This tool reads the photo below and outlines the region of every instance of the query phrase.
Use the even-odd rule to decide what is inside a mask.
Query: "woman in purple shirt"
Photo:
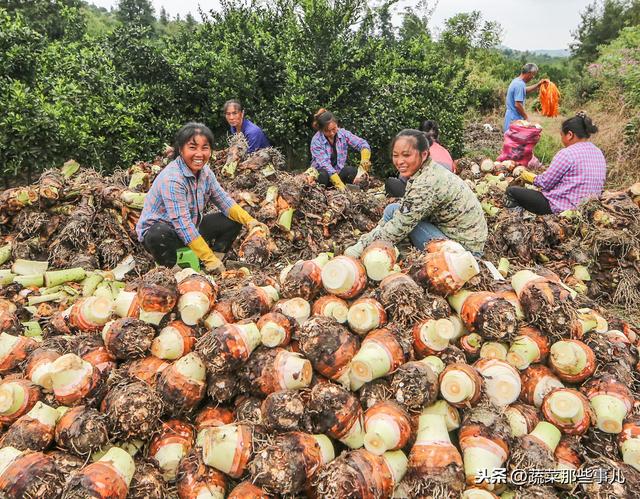
[[[262,129],[249,120],[245,118],[245,113],[240,101],[233,99],[227,101],[224,105],[223,112],[227,121],[230,126],[231,133],[235,135],[239,131],[243,133],[248,143],[247,153],[252,153],[260,149],[266,148],[270,146],[270,142]]]
[[[349,131],[339,127],[336,119],[332,113],[324,109],[320,109],[314,116],[313,127],[317,132],[312,139],[310,149],[312,160],[311,166],[318,170],[318,183],[328,186],[330,182],[339,190],[345,190],[345,184],[353,183],[359,170],[353,166],[346,165],[348,149],[354,149],[360,151],[360,166],[364,172],[369,172],[371,153],[369,144],[363,139]]]
[[[529,211],[541,215],[555,213],[576,208],[582,202],[601,195],[606,178],[606,161],[601,150],[589,141],[590,136],[599,130],[585,112],[579,112],[575,117],[563,121],[561,129],[561,141],[565,147],[555,155],[548,169],[541,176],[525,170],[520,177],[526,182],[532,182],[540,191],[517,187],[510,187],[506,190],[508,198],[507,207],[520,206]]]

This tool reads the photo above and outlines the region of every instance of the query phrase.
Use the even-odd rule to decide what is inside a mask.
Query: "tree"
[[[118,19],[125,25],[138,25],[152,27],[155,20],[154,15],[154,9],[150,0],[119,0],[118,4],[117,15]]]
[[[165,8],[163,7],[161,7],[159,20],[162,25],[167,25],[169,21],[168,16],[168,15]]]
[[[483,21],[480,11],[473,11],[468,13],[461,13],[447,19],[444,30],[441,35],[441,41],[447,50],[463,57],[467,55],[473,48],[481,48],[486,49],[496,47],[500,42],[502,33],[502,29],[499,23],[492,21]]]
[[[187,26],[189,29],[193,29],[196,26],[197,22],[192,14],[190,12],[186,14],[185,21],[185,22]]]
[[[570,45],[573,56],[580,62],[592,62],[597,58],[600,46],[608,43],[615,39],[623,27],[640,25],[640,0],[595,0],[592,4],[588,5],[581,14],[581,20],[577,30],[571,33],[576,43]]]
[[[80,0],[2,0],[0,6],[12,15],[21,14],[30,28],[52,40],[64,38],[71,39],[78,39],[84,34],[85,26],[85,19],[80,9],[85,3]]]

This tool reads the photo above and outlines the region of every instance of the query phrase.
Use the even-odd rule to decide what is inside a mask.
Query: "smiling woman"
[[[476,196],[462,179],[442,166],[432,161],[429,154],[430,141],[422,131],[407,129],[397,134],[392,143],[392,151],[393,162],[400,175],[408,179],[405,193],[400,203],[394,203],[387,206],[382,219],[376,228],[361,237],[357,243],[345,250],[345,254],[358,258],[365,248],[375,240],[384,240],[394,244],[408,236],[413,245],[422,250],[428,241],[435,239],[453,239],[477,256],[481,255],[487,235],[487,226],[481,206]]]
[[[193,122],[185,124],[176,134],[174,150],[178,152],[177,158],[164,168],[155,180],[146,198],[141,216],[136,228],[139,239],[158,264],[172,268],[176,263],[178,249],[186,245],[195,253],[208,272],[217,273],[224,271],[222,258],[239,233],[243,225],[250,229],[261,227],[268,232],[266,227],[252,217],[233,200],[222,188],[208,165],[214,138],[209,128],[202,124]],[[211,198],[220,212],[204,214],[205,207]]]

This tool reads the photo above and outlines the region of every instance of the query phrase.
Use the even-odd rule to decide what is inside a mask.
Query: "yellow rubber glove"
[[[256,221],[251,215],[238,204],[234,204],[229,210],[228,214],[228,218],[236,222],[249,227],[249,224]]]
[[[371,162],[370,160],[371,156],[371,152],[370,150],[365,148],[360,151],[361,155],[361,158],[360,165],[364,171],[368,173],[370,170],[371,166]]]
[[[345,190],[346,188],[342,180],[337,173],[330,176],[330,180],[335,187],[339,190]]]
[[[187,245],[195,254],[203,264],[206,271],[210,273],[222,273],[225,269],[223,263],[214,253],[202,236],[200,236]]]
[[[526,182],[529,183],[533,184],[534,180],[535,180],[536,176],[535,174],[527,170],[525,170],[520,174],[520,178]]]

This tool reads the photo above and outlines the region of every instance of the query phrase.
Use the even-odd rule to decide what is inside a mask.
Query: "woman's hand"
[[[222,261],[216,258],[216,261],[212,261],[204,262],[204,268],[205,272],[211,275],[218,275],[222,274],[226,270],[224,265]]]
[[[536,174],[525,169],[520,175],[519,178],[521,178],[524,182],[533,184],[534,181],[536,177]]]
[[[261,229],[263,231],[268,235],[270,234],[270,231],[267,225],[255,219],[254,219],[247,223],[247,228],[251,231],[252,231],[257,228]]]
[[[344,254],[344,255],[349,256],[356,259],[359,259],[364,250],[364,246],[359,242],[345,249]]]

